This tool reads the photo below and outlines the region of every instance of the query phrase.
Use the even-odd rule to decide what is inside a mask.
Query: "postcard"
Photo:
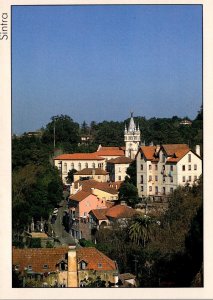
[[[3,0],[0,5],[0,88],[1,108],[0,112],[1,132],[0,152],[2,159],[0,171],[1,179],[1,245],[0,249],[1,267],[0,298],[6,299],[213,299],[212,277],[213,261],[211,180],[212,160],[212,62],[213,4],[210,0],[192,1],[159,1],[71,0],[65,1]]]

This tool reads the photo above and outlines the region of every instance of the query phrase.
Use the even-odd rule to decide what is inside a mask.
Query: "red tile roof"
[[[173,162],[173,163],[177,162],[185,156],[190,150],[189,146],[186,144],[163,144],[165,145],[161,145],[159,149],[163,150],[167,156],[167,162]],[[142,146],[139,151],[142,152],[147,160],[150,160],[154,162],[158,162],[159,158],[155,155],[157,147],[158,146]]]
[[[111,159],[107,161],[107,163],[114,164],[130,164],[133,160],[128,157],[116,157],[118,158]]]
[[[75,173],[74,175],[106,175],[110,173],[102,169],[98,168],[85,168]]]
[[[125,205],[116,205],[108,209],[107,213],[106,211],[106,216],[109,217],[118,219],[121,218],[130,218],[139,213],[134,209]]]
[[[106,209],[94,209],[90,211],[90,215],[92,213],[95,217],[97,220],[107,220],[106,212],[107,212],[109,208],[104,208]]]
[[[18,265],[21,272],[27,267],[31,266],[33,272],[43,273],[48,272],[52,272],[56,271],[56,265],[62,260],[67,260],[68,247],[61,247],[57,248],[31,248],[19,249],[13,248],[12,253],[13,261],[13,265]],[[86,270],[102,270],[106,271],[111,270],[116,270],[116,263],[108,257],[101,252],[95,248],[89,247],[87,248],[77,248],[76,251],[77,261],[79,262],[83,260],[87,263]],[[47,269],[44,268],[44,265],[48,265]],[[100,269],[100,265],[98,266],[100,263],[102,267]]]
[[[68,249],[67,247],[61,247],[59,248],[35,248],[17,249],[13,248],[12,255],[13,266],[14,265],[19,265],[19,271],[23,271],[26,267],[30,266],[32,267],[32,271],[41,273],[48,272],[54,272],[56,269],[56,265],[61,259],[65,259],[65,254],[67,253]],[[44,268],[44,265],[48,265],[47,269]]]
[[[100,150],[96,151],[96,155],[105,156],[124,156],[125,154],[125,152],[123,148],[121,147],[101,147]]]
[[[107,182],[99,182],[95,180],[79,180],[74,183],[76,189],[77,187],[78,189],[78,183],[80,187],[81,186],[82,186],[82,190],[85,191],[90,191],[91,193],[91,188],[93,188],[101,190],[111,194],[116,194],[118,193],[119,183],[117,183],[117,190],[115,187],[116,185],[111,185],[111,183]]]
[[[91,190],[89,191],[90,190],[86,191],[82,190],[73,195],[69,197],[69,199],[75,201],[80,202],[92,194]]]
[[[99,155],[96,154],[98,153],[75,153],[73,154],[63,154],[58,156],[53,159],[56,160],[100,160],[98,161],[103,160],[105,159]]]
[[[153,159],[156,148],[156,146],[143,146],[140,148],[144,155],[147,160],[151,160]]]
[[[91,247],[86,247],[88,248],[78,248],[77,251],[78,262],[82,261],[82,260],[86,262],[87,264],[86,268],[87,270],[91,270],[102,271],[100,270],[110,271],[117,270],[116,264],[115,261],[112,260],[101,252],[95,248]]]

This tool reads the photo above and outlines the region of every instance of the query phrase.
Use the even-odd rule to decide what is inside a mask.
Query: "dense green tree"
[[[135,207],[136,204],[139,203],[140,200],[138,196],[138,191],[137,187],[133,184],[127,181],[122,183],[119,189],[119,199],[120,201],[124,201],[130,206]]]
[[[137,181],[136,166],[136,160],[134,160],[129,166],[127,169],[127,172],[126,172],[128,176],[126,176],[125,181],[126,182],[128,182],[136,186],[137,186]]]
[[[155,221],[155,220],[148,216],[144,215],[138,215],[133,219],[131,224],[129,228],[129,236],[132,241],[137,244],[141,244],[144,248],[146,244],[151,238],[152,234],[152,226]]]
[[[79,128],[79,124],[73,121],[73,119],[67,115],[56,115],[58,116],[53,116],[50,123],[48,123],[45,129],[42,137],[42,141],[45,143],[53,145],[54,141],[54,131],[55,133],[55,143],[57,146],[59,145],[63,147],[63,143],[70,143],[71,145],[75,145],[79,143],[80,141]]]

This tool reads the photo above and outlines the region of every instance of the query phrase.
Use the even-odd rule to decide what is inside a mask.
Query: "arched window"
[[[85,168],[88,168],[88,163],[85,163]]]

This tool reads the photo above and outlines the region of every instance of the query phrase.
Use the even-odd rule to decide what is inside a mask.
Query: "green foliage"
[[[41,248],[41,239],[39,238],[32,238],[31,237],[30,242],[28,246],[30,248]]]
[[[54,138],[54,127],[55,129],[55,142],[57,146],[62,145],[64,144],[62,143],[76,144],[81,141],[80,140],[79,129],[79,124],[73,121],[74,120],[67,115],[58,115],[51,118],[51,122],[47,124],[42,137],[42,142],[48,144],[52,144],[53,146]]]
[[[136,166],[136,160],[134,160],[129,166],[127,169],[127,172],[126,172],[128,176],[126,176],[125,181],[126,182],[128,182],[136,186],[137,186],[137,181]]]
[[[119,191],[119,200],[121,201],[125,201],[129,206],[134,207],[135,207],[136,204],[139,203],[138,191],[136,186],[133,184],[129,182],[125,182],[121,184]]]
[[[95,247],[95,244],[91,241],[87,240],[83,238],[79,240],[79,244],[83,247]]]
[[[74,174],[78,171],[75,169],[70,169],[72,170],[69,170],[67,178],[66,176],[67,183],[71,183],[70,184],[74,181]]]
[[[146,244],[151,238],[152,234],[152,226],[155,222],[156,223],[155,219],[151,218],[152,217],[139,215],[133,219],[131,224],[129,228],[129,236],[131,240],[135,243],[140,245],[141,244],[144,248]]]

